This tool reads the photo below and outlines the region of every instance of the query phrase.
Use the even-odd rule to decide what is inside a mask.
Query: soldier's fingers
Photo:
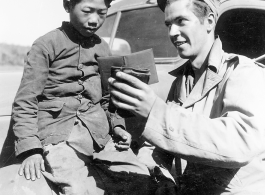
[[[116,78],[118,78],[125,81],[130,85],[136,88],[141,89],[145,87],[143,86],[147,85],[135,77],[128,74],[122,72],[118,72],[116,75]]]
[[[115,96],[115,93],[120,93],[116,95],[120,98],[122,99],[123,98],[119,96],[121,96],[138,97],[139,91],[139,90],[131,86],[126,83],[121,82],[113,79],[114,78],[110,78],[109,81],[111,85],[110,84],[109,89],[112,95],[114,94]]]
[[[113,103],[117,108],[121,108],[127,110],[132,111],[136,108],[130,104],[132,103],[127,103],[123,101],[120,100],[122,99],[112,96],[111,99]]]

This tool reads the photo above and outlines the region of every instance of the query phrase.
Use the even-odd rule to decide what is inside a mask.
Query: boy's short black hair
[[[80,2],[82,0],[68,0],[71,6],[74,6]],[[110,7],[110,3],[114,0],[104,0],[106,4]]]

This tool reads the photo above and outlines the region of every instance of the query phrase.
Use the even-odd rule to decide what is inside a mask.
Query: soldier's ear
[[[208,17],[207,17],[205,22],[207,22],[207,31],[210,32],[213,30],[214,30],[215,26],[215,16],[212,12],[210,13],[209,13]]]
[[[70,11],[70,0],[63,0],[63,5],[66,12],[69,13]]]

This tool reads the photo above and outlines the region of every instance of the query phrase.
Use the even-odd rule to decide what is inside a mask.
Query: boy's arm
[[[125,119],[112,109],[110,109],[110,94],[104,90],[103,91],[103,96],[101,100],[101,105],[105,112],[107,116],[110,126],[110,130],[109,134],[113,136],[115,143],[116,141],[116,146],[117,148],[122,150],[127,149],[130,147],[131,141],[132,141],[131,136],[127,131],[126,133]],[[108,57],[112,55],[108,45],[102,38],[102,46],[103,46],[102,50],[106,50],[105,51]],[[102,81],[102,88],[104,89],[103,85],[104,85]]]
[[[107,95],[103,97],[102,100],[101,104],[106,113],[110,126],[110,135],[112,135],[117,149],[120,150],[125,150],[129,149],[132,141],[132,137],[131,134],[126,131],[125,120],[125,119],[120,116],[119,116],[117,112],[111,112],[111,109],[109,109],[109,105],[110,97],[111,96]]]
[[[109,110],[110,94],[108,92],[107,93],[102,95],[103,96],[101,101],[101,105],[104,110],[105,111],[111,127],[111,130],[112,132],[110,132],[112,135],[113,131],[113,129],[116,127],[120,127],[125,130],[126,128],[125,123],[125,119],[118,115],[118,113],[112,112],[110,108]],[[101,39],[102,41],[102,50],[105,50],[106,56],[112,56],[112,54],[107,42],[103,39]],[[103,86],[102,87],[103,89]]]
[[[108,108],[109,106],[110,96],[111,95],[107,94],[102,98],[101,105],[102,107],[105,111],[111,127],[112,132],[115,127],[120,127],[125,130],[126,128],[125,123],[125,119],[118,115],[118,113],[114,113],[109,110]]]
[[[14,121],[13,131],[16,137],[15,146],[16,156],[25,156],[21,154],[30,151],[37,151],[34,149],[42,150],[42,146],[37,134],[38,130],[38,119],[37,115],[38,111],[38,104],[37,97],[42,94],[48,75],[49,59],[49,55],[47,50],[44,46],[41,41],[35,41],[31,49],[28,53],[26,58],[25,63],[24,71],[20,86],[18,90],[14,101],[12,113],[12,117]]]

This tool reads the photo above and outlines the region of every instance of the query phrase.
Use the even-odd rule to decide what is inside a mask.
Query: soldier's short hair
[[[218,1],[216,0],[189,0],[189,4],[187,5],[191,6],[191,8],[194,14],[198,17],[201,22],[209,15],[209,13],[213,12],[215,14],[215,18],[216,20],[218,15],[217,11],[217,7],[216,5]],[[179,0],[157,0],[158,4],[158,5],[162,11],[164,11],[166,6],[171,3]]]

